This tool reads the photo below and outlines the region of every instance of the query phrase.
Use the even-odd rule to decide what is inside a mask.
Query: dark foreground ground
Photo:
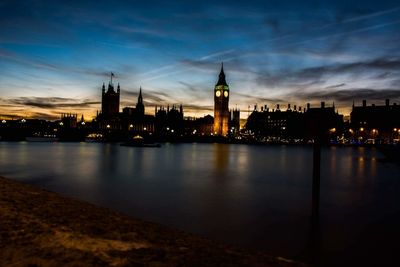
[[[246,251],[218,243],[193,235],[152,223],[130,218],[119,213],[83,202],[61,196],[55,193],[33,187],[0,177],[0,266],[161,266],[305,266],[288,260],[259,253]]]

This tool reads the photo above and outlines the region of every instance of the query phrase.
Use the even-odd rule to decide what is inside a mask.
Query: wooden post
[[[321,237],[319,215],[320,187],[320,175],[321,153],[321,138],[315,136],[313,147],[313,163],[312,198],[312,210],[310,224],[310,228],[308,244],[308,253],[307,257],[313,265],[318,266],[320,265],[321,257],[320,259],[321,251],[320,247],[321,243]]]
[[[313,151],[313,172],[312,193],[312,216],[314,217],[318,217],[319,213],[320,191],[320,176],[321,154],[321,141],[319,137],[314,138]]]

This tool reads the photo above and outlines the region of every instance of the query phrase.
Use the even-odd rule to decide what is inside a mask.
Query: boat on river
[[[141,136],[137,135],[127,142],[121,144],[121,146],[136,147],[161,147],[161,144],[157,143],[153,143],[145,142],[144,138]]]
[[[56,135],[52,134],[45,134],[37,133],[31,136],[26,137],[25,140],[29,142],[55,142],[59,141],[59,139]]]

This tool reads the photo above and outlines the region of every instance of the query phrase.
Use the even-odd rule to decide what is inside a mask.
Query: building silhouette
[[[257,137],[264,137],[272,141],[278,141],[282,139],[289,141],[296,139],[313,139],[316,137],[320,137],[326,140],[334,135],[336,136],[343,131],[343,116],[339,114],[335,110],[335,106],[329,107],[325,107],[325,102],[321,102],[321,106],[312,108],[310,104],[307,104],[307,109],[303,109],[295,105],[292,110],[290,103],[285,111],[281,110],[279,103],[274,110],[264,105],[259,112],[256,105],[246,122],[245,128]]]
[[[307,110],[304,114],[304,118],[305,136],[306,138],[311,139],[319,138],[323,142],[327,142],[330,140],[337,143],[337,137],[343,135],[344,126],[343,115],[339,114],[335,107],[334,102],[331,107],[326,107],[325,102],[321,102],[320,108],[312,108],[308,102],[307,105]]]
[[[353,137],[355,142],[362,143],[366,142],[373,143],[389,143],[399,138],[400,130],[400,106],[394,103],[390,106],[390,100],[386,98],[385,105],[377,105],[373,104],[367,107],[367,101],[363,100],[361,106],[355,106],[354,102],[350,116],[350,127],[348,130],[348,134]]]
[[[229,134],[231,135],[235,135],[239,133],[240,129],[240,109],[236,108],[231,110],[230,109],[229,127]]]
[[[145,108],[143,100],[142,92],[142,88],[140,86],[137,102],[135,108],[129,107],[124,107],[121,115],[122,129],[123,131],[127,131],[131,134],[136,135],[144,135],[153,134],[155,130],[155,123],[154,116],[148,115],[145,114]]]
[[[67,113],[63,113],[62,112],[61,117],[60,125],[65,127],[63,128],[76,128],[77,126],[78,121],[77,118],[78,115],[77,114]]]
[[[113,82],[113,78],[114,74],[111,72],[110,80],[108,84],[107,92],[103,82],[102,89],[102,93],[101,112],[97,114],[96,121],[99,129],[116,130],[120,130],[122,126],[121,124],[120,111],[119,113],[120,107],[120,87],[119,82],[117,86],[117,91],[115,91]]]
[[[111,116],[115,115],[119,113],[120,103],[120,86],[118,82],[117,91],[114,90],[114,86],[112,81],[113,73],[111,73],[111,76],[107,91],[106,92],[105,85],[103,82],[102,91],[102,102],[101,113],[105,116]]]
[[[303,138],[305,134],[304,131],[304,114],[301,107],[292,109],[289,103],[288,108],[284,111],[280,109],[280,105],[278,103],[275,109],[271,109],[266,105],[262,106],[260,111],[257,110],[257,106],[254,107],[254,110],[250,115],[245,125],[245,128],[250,131],[257,136],[266,137],[274,139],[278,139],[282,138],[287,139]]]
[[[400,106],[395,103],[391,104],[389,99],[385,100],[385,105],[368,105],[365,99],[360,107],[353,104],[349,122],[344,122],[343,117],[336,109],[334,103],[327,107],[323,101],[319,107],[312,107],[309,103],[305,108],[288,105],[283,111],[278,103],[273,109],[264,104],[259,111],[257,104],[245,123],[245,129],[240,129],[240,110],[237,108],[229,110],[230,89],[225,76],[223,63],[214,89],[214,118],[210,114],[200,118],[184,117],[183,105],[155,105],[154,115],[146,114],[144,97],[142,87],[138,90],[137,101],[133,106],[124,107],[120,113],[120,94],[121,90],[119,82],[115,90],[113,82],[114,76],[111,72],[107,90],[104,82],[101,88],[101,108],[93,122],[85,121],[83,115],[78,122],[78,114],[72,113],[62,113],[60,119],[55,121],[36,120],[22,118],[18,119],[0,119],[0,140],[22,140],[30,136],[56,136],[62,141],[73,141],[84,140],[89,135],[102,136],[101,140],[113,141],[128,140],[137,135],[151,139],[170,141],[198,140],[202,141],[243,142],[238,140],[250,141],[304,142],[319,140],[323,142],[357,144],[379,144],[400,143]]]
[[[156,107],[155,110],[156,134],[160,136],[173,136],[182,135],[184,131],[184,119],[183,106],[180,104],[179,109],[174,104],[171,109],[168,104],[167,108],[163,107],[164,106]]]
[[[229,87],[226,81],[225,75],[223,67],[223,63],[222,63],[218,81],[215,86],[214,91],[214,134],[221,136],[227,136],[228,132],[229,122],[230,118],[229,107]]]

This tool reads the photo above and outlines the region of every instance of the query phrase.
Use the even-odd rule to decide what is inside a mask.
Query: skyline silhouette
[[[0,114],[50,119],[56,119],[63,112],[76,112],[92,119],[100,106],[98,84],[112,71],[121,85],[121,106],[131,106],[137,97],[138,89],[141,85],[145,92],[145,105],[151,110],[156,104],[186,104],[185,114],[200,117],[213,112],[213,99],[209,94],[216,82],[214,73],[218,72],[220,62],[224,61],[230,84],[230,104],[242,110],[241,118],[246,118],[248,106],[286,104],[303,106],[308,102],[316,106],[320,101],[333,102],[342,114],[349,115],[352,101],[361,102],[364,98],[379,105],[387,99],[400,103],[400,35],[400,8],[395,1],[375,2],[366,0],[361,7],[352,1],[337,1],[330,3],[299,3],[295,1],[287,1],[283,3],[265,3],[261,1],[238,1],[228,6],[218,2],[186,3],[154,1],[143,3],[115,3],[111,6],[105,1],[70,2],[34,1],[3,1],[1,5],[0,52],[0,94]]]

